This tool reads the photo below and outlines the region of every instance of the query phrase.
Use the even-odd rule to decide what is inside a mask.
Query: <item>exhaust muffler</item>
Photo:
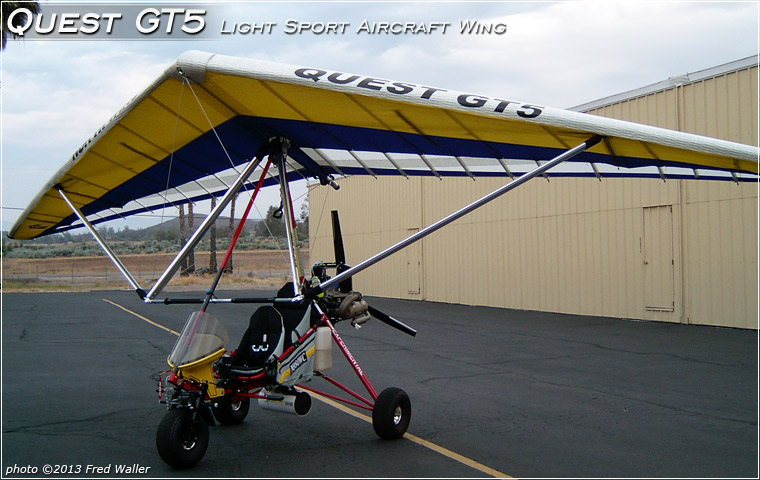
[[[309,413],[312,403],[311,396],[307,393],[302,391],[294,395],[271,392],[265,389],[265,398],[259,398],[258,403],[260,407],[267,410],[276,411],[303,416]]]

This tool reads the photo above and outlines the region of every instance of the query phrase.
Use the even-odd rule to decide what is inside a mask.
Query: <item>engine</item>
[[[329,290],[319,297],[318,301],[330,320],[336,322],[350,320],[352,325],[358,328],[360,326],[370,319],[369,307],[362,294],[352,290],[345,293],[341,287]],[[327,268],[336,268],[339,272],[343,264],[329,264],[322,262],[316,262],[312,269],[312,273],[311,286],[314,287],[331,278],[327,273]]]

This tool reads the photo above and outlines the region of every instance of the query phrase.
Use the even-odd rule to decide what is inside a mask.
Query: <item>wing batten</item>
[[[367,166],[365,162],[361,159],[359,157],[353,149],[349,149],[349,153],[366,172],[370,175],[376,178],[377,176],[372,169]]]
[[[384,154],[386,158],[391,164],[400,174],[406,178],[408,178],[408,175],[405,170],[403,170],[399,164],[391,157],[389,153],[385,152]]]

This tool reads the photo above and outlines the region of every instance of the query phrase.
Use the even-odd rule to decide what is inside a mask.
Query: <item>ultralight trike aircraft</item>
[[[241,423],[247,415],[251,398],[264,408],[304,415],[311,407],[311,391],[371,412],[374,431],[384,439],[401,438],[409,427],[411,403],[405,391],[393,386],[377,392],[334,326],[344,320],[358,327],[373,317],[413,336],[416,330],[368,305],[362,294],[353,290],[352,276],[535,177],[551,175],[609,177],[630,176],[758,181],[758,148],[740,144],[511,100],[316,68],[279,64],[193,51],[184,54],[87,141],[40,191],[11,230],[10,238],[29,239],[85,226],[143,301],[152,304],[198,304],[201,308],[190,316],[168,358],[170,369],[159,381],[159,398],[169,408],[155,435],[158,453],[171,467],[193,467],[204,456],[209,440],[208,425]],[[347,264],[337,212],[333,212],[334,263],[316,262],[309,273],[303,271],[294,229],[295,219],[289,181],[306,178],[338,190],[337,178],[347,175],[498,176],[510,179],[502,187],[352,267]],[[262,186],[279,184],[290,263],[290,281],[272,298],[217,298],[214,293],[253,203]],[[214,197],[222,197],[150,289],[143,288],[102,239],[93,225],[110,220]],[[158,298],[160,293],[233,197],[245,189],[251,198],[218,272],[203,298]],[[259,303],[242,338],[230,349],[224,326],[208,310],[211,304]],[[333,341],[367,390],[367,395],[358,394],[325,373],[331,368]],[[314,390],[309,380],[320,377],[344,392],[342,396]]]

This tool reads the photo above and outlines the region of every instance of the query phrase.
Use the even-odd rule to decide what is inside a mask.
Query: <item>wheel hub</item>
[[[393,415],[393,421],[395,425],[399,425],[402,419],[403,415],[402,409],[400,405],[395,408]]]
[[[182,443],[183,450],[188,451],[192,450],[196,446],[198,437],[196,433],[192,427],[189,427],[184,440]]]

